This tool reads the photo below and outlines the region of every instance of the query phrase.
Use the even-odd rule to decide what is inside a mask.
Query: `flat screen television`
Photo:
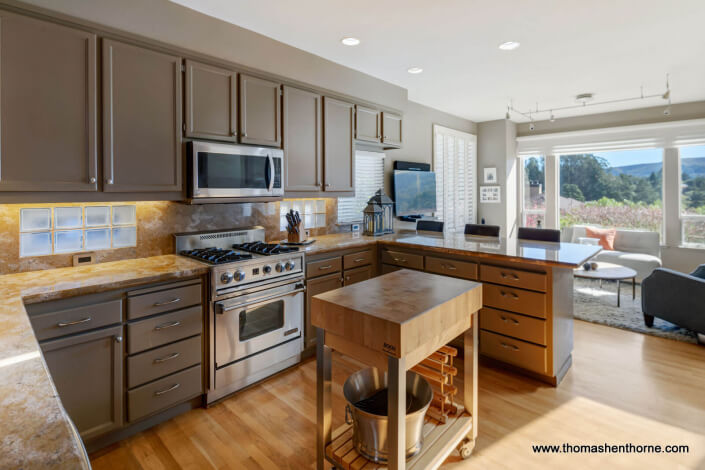
[[[397,216],[430,214],[436,210],[436,180],[434,172],[422,171],[413,171],[395,170],[393,175],[395,210]]]

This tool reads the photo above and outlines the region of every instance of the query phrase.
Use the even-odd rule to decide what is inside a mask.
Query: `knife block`
[[[298,230],[298,234],[294,231],[289,232],[287,237],[287,241],[291,243],[304,243],[307,239],[306,232],[303,226],[303,221],[295,225]]]

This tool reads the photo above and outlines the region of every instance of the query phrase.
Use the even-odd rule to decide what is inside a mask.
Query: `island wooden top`
[[[347,350],[341,351],[366,362],[366,357],[382,354],[407,359],[406,367],[409,368],[472,326],[472,314],[482,308],[482,289],[479,283],[412,270],[400,270],[365,281],[314,296],[311,308],[311,319],[314,326],[325,330],[326,344],[334,343],[337,350],[342,342]]]

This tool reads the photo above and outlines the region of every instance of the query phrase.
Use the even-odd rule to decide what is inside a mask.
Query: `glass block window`
[[[326,227],[326,203],[325,199],[291,199],[280,202],[280,230],[285,232],[288,224],[285,215],[291,210],[298,211],[303,223],[305,229]]]
[[[93,205],[89,206],[75,205],[58,205],[49,207],[20,209],[20,257],[38,256],[136,246],[137,237],[136,222],[136,205],[116,204],[114,205]]]

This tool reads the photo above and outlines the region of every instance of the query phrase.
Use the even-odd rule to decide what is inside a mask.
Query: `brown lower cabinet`
[[[45,360],[64,407],[73,421],[84,441],[122,427],[123,421],[123,326],[119,325],[45,342],[41,346]]]
[[[311,324],[310,306],[312,297],[319,294],[342,287],[343,283],[340,272],[330,274],[307,280],[306,302],[305,317],[305,348],[314,345],[316,336]]]

